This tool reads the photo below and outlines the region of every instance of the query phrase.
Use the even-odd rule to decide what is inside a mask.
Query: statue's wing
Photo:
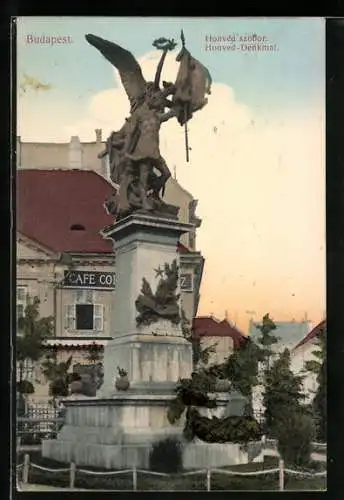
[[[146,83],[140,66],[133,55],[128,51],[116,44],[91,34],[87,34],[85,37],[88,42],[93,46],[118,70],[122,83],[130,101],[131,106],[139,96],[141,96],[145,89]]]

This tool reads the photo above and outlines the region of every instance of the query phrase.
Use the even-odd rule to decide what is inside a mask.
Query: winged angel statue
[[[165,185],[171,174],[159,148],[159,135],[161,124],[174,117],[186,127],[194,112],[202,108],[207,102],[205,94],[210,94],[211,78],[208,70],[192,57],[185,47],[185,41],[182,33],[183,48],[176,58],[180,65],[175,83],[164,82],[160,88],[161,73],[167,52],[174,49],[176,45],[175,40],[159,39],[152,44],[157,48],[161,49],[162,53],[153,82],[148,82],[144,79],[140,65],[131,53],[115,43],[103,39],[89,33],[85,39],[102,54],[118,71],[122,83],[130,102],[130,116],[126,118],[121,129],[112,133],[107,140],[105,150],[99,154],[99,158],[109,155],[110,173],[111,179],[119,188],[115,196],[105,204],[108,212],[115,216],[117,221],[135,211],[143,211],[170,218],[177,218],[178,208],[164,203],[160,197],[160,193],[164,195]]]

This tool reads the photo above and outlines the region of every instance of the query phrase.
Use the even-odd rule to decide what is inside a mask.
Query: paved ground
[[[313,452],[311,455],[311,459],[315,461],[322,462],[327,462],[327,456],[325,453],[321,453]],[[267,449],[264,450],[264,455],[273,456],[278,456],[278,454],[277,450]]]
[[[72,490],[73,489],[67,488],[61,488],[44,485],[29,484],[23,485],[24,484],[19,484],[17,488],[19,492],[20,491],[64,491],[62,492],[70,491],[74,491],[72,492],[79,491],[89,491],[85,489],[78,489],[76,488]]]

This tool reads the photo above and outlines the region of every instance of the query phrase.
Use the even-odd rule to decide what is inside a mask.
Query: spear
[[[185,120],[184,127],[185,140],[186,156],[186,162],[189,162],[189,150],[188,131],[187,123],[188,119],[188,104],[189,103],[185,102],[184,107],[184,122]],[[185,37],[182,29],[181,32],[181,36],[182,48],[185,49]]]

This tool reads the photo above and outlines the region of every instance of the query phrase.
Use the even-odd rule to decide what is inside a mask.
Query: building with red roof
[[[220,363],[229,356],[234,349],[238,348],[241,342],[245,338],[245,334],[241,331],[227,319],[220,320],[212,316],[200,316],[193,319],[192,332],[193,338],[200,340],[202,347],[205,348],[213,345],[217,346],[215,352],[211,354],[209,363]]]
[[[314,345],[314,343],[318,337],[326,328],[326,320],[324,319],[318,324],[299,342],[297,344],[294,348],[293,351],[300,351],[302,349],[308,348],[309,346]]]
[[[317,360],[313,353],[320,348],[316,344],[317,338],[326,330],[326,319],[324,319],[308,332],[308,333],[302,340],[297,343],[291,351],[291,365],[294,372],[300,374],[304,375],[303,384],[303,388],[308,400],[312,399],[317,387],[317,382],[316,377],[313,373],[307,372],[305,374],[305,368],[307,361]]]
[[[103,204],[114,192],[114,187],[102,177],[93,171],[77,170],[34,170],[20,170],[17,174],[16,190],[17,196],[17,211],[16,220],[18,233],[31,239],[43,245],[54,252],[108,254],[112,254],[112,243],[100,236],[100,231],[103,227],[112,223],[113,219],[105,210]]]

